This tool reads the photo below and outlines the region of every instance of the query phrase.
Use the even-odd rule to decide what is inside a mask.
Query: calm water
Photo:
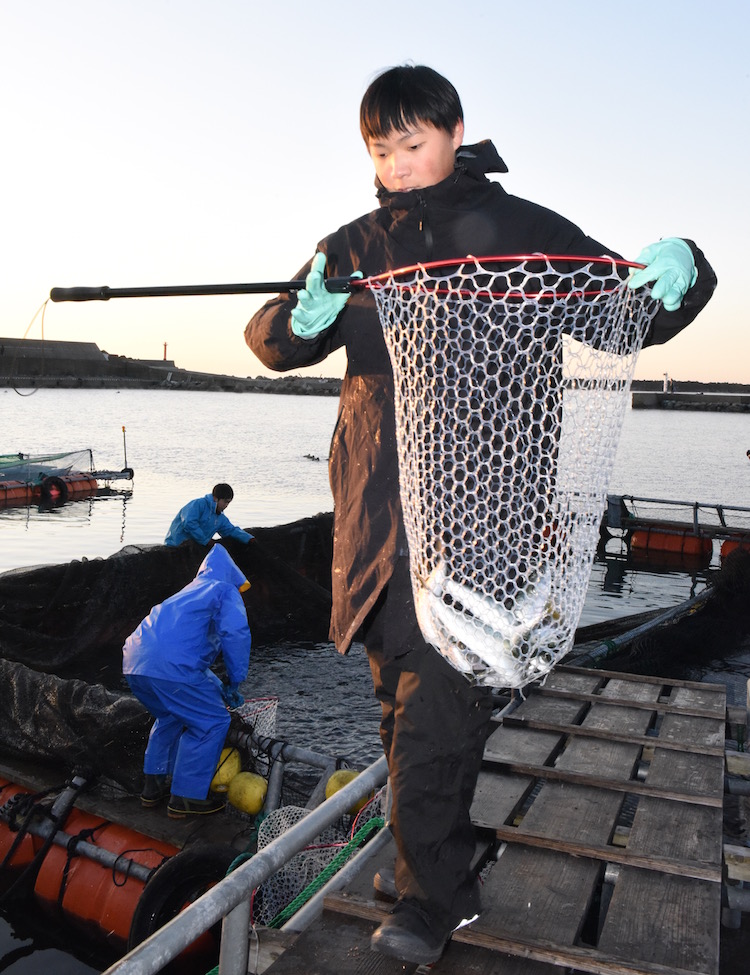
[[[0,571],[35,564],[107,556],[127,544],[160,544],[174,514],[183,503],[207,492],[216,481],[229,481],[236,493],[227,515],[241,527],[278,525],[331,508],[326,459],[337,408],[337,398],[174,391],[42,390],[24,397],[12,390],[0,390],[1,452],[38,453],[91,447],[98,469],[119,469],[125,466],[122,427],[126,427],[127,464],[135,469],[135,482],[113,482],[114,496],[71,502],[51,512],[32,507],[0,509]],[[745,454],[750,442],[750,421],[743,415],[628,410],[609,488],[613,493],[750,506],[750,465]],[[618,588],[606,564],[596,564],[583,623],[668,605],[688,596],[696,581],[676,572],[642,586],[629,568]]]
[[[127,464],[135,469],[135,482],[113,482],[114,495],[70,503],[56,510],[40,511],[37,507],[0,509],[0,571],[37,564],[107,556],[126,545],[161,543],[174,513],[187,501],[208,492],[216,481],[229,481],[236,495],[227,515],[242,527],[278,525],[332,508],[326,461],[337,408],[336,398],[164,391],[42,390],[28,396],[0,389],[2,428],[1,452],[39,453],[91,447],[96,468],[117,470],[125,466],[122,427],[126,428]],[[628,411],[610,486],[613,493],[750,506],[750,422],[741,415]],[[328,647],[281,646],[259,650],[253,657],[246,693],[258,696],[278,693],[280,700],[278,735],[364,764],[378,756],[377,720],[366,657],[359,645],[344,659]],[[610,544],[606,558],[596,560],[582,620],[584,624],[676,604],[705,587],[707,572],[648,572],[634,569]],[[100,970],[15,920],[9,925],[0,919],[0,970],[25,975],[45,970],[83,974]]]

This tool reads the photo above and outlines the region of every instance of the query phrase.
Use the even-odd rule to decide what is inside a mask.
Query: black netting
[[[140,549],[130,546],[114,557],[20,570],[0,575],[0,739],[5,756],[58,764],[59,770],[81,768],[110,777],[129,789],[137,788],[150,720],[146,710],[126,690],[121,671],[123,642],[153,607],[191,581],[207,551],[202,546],[187,544],[174,548],[156,546]],[[257,538],[248,545],[232,541],[223,543],[252,585],[244,596],[255,647],[300,637],[314,641],[327,641],[330,616],[331,516],[325,514],[281,527],[250,530]]]

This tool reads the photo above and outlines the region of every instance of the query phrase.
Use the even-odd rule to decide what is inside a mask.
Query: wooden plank
[[[601,689],[600,697],[607,699],[624,700],[636,702],[657,703],[662,694],[662,681],[651,683],[652,682],[631,681],[622,677],[609,679],[605,686]]]
[[[599,703],[592,705],[583,723],[588,728],[617,732],[627,735],[644,735],[654,722],[654,710],[640,710],[635,708]]]
[[[673,802],[643,796],[639,801],[628,838],[627,852],[641,855],[660,855],[687,861],[714,865],[720,868],[722,861],[722,809]]]
[[[604,781],[608,782],[613,781],[628,782],[633,778],[640,755],[640,748],[636,745],[600,739],[589,739],[573,738],[569,743],[567,748],[559,757],[555,767],[557,771],[566,771],[592,776],[591,785],[601,785]],[[606,778],[599,774],[600,769],[605,769],[607,773]]]
[[[548,763],[559,749],[561,742],[561,736],[553,733],[531,731],[508,728],[501,724],[488,738],[485,747],[484,759],[491,761],[519,762],[535,765]]]
[[[519,719],[568,725],[577,725],[590,707],[589,703],[575,699],[547,697],[532,693],[517,709],[503,719],[503,723],[508,726],[512,726],[511,722]]]
[[[524,727],[535,730],[555,731],[562,734],[631,743],[644,747],[653,747],[657,739],[652,736],[628,734],[621,732],[585,726],[560,724],[517,717],[514,713],[504,718],[504,724],[509,727]],[[664,739],[659,734],[658,741],[661,747],[679,751],[688,751],[692,753],[715,754],[724,755],[723,734],[721,736],[721,743],[702,745],[683,740],[682,735],[676,734],[670,739]],[[696,719],[713,721],[715,719]]]
[[[505,936],[479,927],[481,917],[477,921],[454,932],[452,938],[453,942],[486,948],[494,952],[505,952],[526,959],[543,962],[549,962],[556,966],[566,966],[582,972],[589,972],[595,975],[696,975],[693,971],[678,972],[673,968],[654,962],[640,961],[633,965],[619,958],[596,949],[584,946],[562,945],[541,937],[522,938]],[[379,923],[385,913],[380,906],[341,894],[331,894],[325,901],[327,908],[357,918]],[[272,975],[281,975],[272,969]]]
[[[517,828],[501,827],[496,830],[496,837],[508,843],[515,843],[537,849],[553,850],[574,857],[585,857],[607,863],[615,863],[627,866],[636,866],[642,869],[656,871],[661,874],[688,877],[716,883],[721,882],[721,867],[656,855],[641,856],[613,845],[598,845],[591,843],[578,843],[547,837],[520,834]]]
[[[650,712],[690,714],[699,717],[713,718],[717,717],[716,708],[686,707],[673,705],[667,700],[652,701],[648,700],[635,700],[631,698],[616,698],[612,697],[606,699],[608,705],[643,709]],[[591,703],[600,702],[605,699],[598,694],[573,693],[565,691],[549,690],[545,688],[540,688],[534,691],[534,695],[547,696],[563,699],[586,701]]]
[[[745,883],[750,883],[750,849],[730,844],[725,844],[723,849],[724,861],[726,865],[728,879],[735,881],[741,881]]]
[[[630,682],[643,682],[651,684],[656,680],[665,688],[684,688],[702,691],[710,695],[712,691],[717,695],[725,695],[725,689],[723,685],[710,685],[705,683],[671,678],[656,678],[646,675],[630,674],[626,675],[620,672],[614,672],[601,669],[597,669],[596,674],[602,677],[620,679],[625,678]],[[586,674],[591,672],[589,668],[564,665],[557,668],[558,672],[574,674]]]
[[[562,691],[573,693],[579,693],[594,694],[603,684],[605,680],[598,671],[587,669],[574,672],[565,668],[555,668],[546,677],[543,686],[545,690]],[[539,687],[535,685],[532,690],[539,691]]]
[[[663,745],[668,742],[678,743],[686,749],[691,747],[697,752],[704,751],[710,748],[712,752],[723,755],[725,742],[725,722],[723,718],[706,718],[673,713],[668,713],[664,717],[658,729],[659,744]]]
[[[580,843],[603,844],[609,843],[619,816],[624,798],[622,793],[554,782],[546,782],[534,800],[517,829],[519,836],[531,835],[566,840]],[[505,824],[499,821],[495,825],[499,827]]]
[[[556,966],[472,945],[461,943],[454,938],[449,943],[444,954],[440,960],[428,967],[430,975],[560,975],[561,970]]]
[[[725,751],[725,759],[728,773],[734,776],[750,778],[750,753],[743,752]]]
[[[726,688],[722,685],[707,685],[703,684],[696,687],[677,687],[673,689],[670,698],[670,704],[686,709],[698,709],[715,712],[715,716],[720,719],[724,718],[726,707]]]
[[[661,964],[671,969],[714,975],[718,974],[721,895],[721,886],[688,878],[670,877],[668,884],[657,874],[625,867],[620,871],[600,936],[598,949],[635,966],[639,963]]]
[[[482,914],[471,926],[478,932],[502,937],[532,939],[539,938],[561,945],[573,944],[580,933],[600,875],[601,865],[593,860],[572,857],[545,849],[534,850],[533,854],[519,847],[508,847],[488,874],[482,889]]]
[[[648,795],[701,805],[721,807],[723,803],[722,796],[710,791],[703,794],[697,794],[681,789],[660,787],[650,783],[642,783],[635,780],[611,778],[546,766],[536,766],[507,762],[499,762],[497,767],[505,771],[536,777],[551,781],[567,782],[638,795]],[[695,756],[695,758],[714,758],[714,756]]]
[[[656,747],[647,773],[646,784],[661,789],[672,789],[677,788],[692,795],[695,802],[700,802],[703,797],[723,798],[724,764],[723,757],[708,755],[693,755],[671,751]]]
[[[481,770],[479,774],[471,808],[471,819],[475,826],[490,828],[512,821],[521,805],[533,788],[535,780],[529,776],[506,775],[501,772]]]
[[[293,946],[265,971],[270,975],[373,975],[408,975],[417,971],[418,965],[397,960],[371,950],[369,942],[375,926],[372,920],[324,911],[320,919],[299,935]],[[376,920],[383,917],[385,912],[375,915]]]

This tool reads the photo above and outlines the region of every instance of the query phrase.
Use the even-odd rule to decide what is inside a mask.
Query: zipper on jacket
[[[421,193],[417,192],[417,196],[421,210],[421,214],[419,220],[419,231],[424,234],[426,252],[428,261],[432,258],[433,244],[433,236],[429,222],[427,212],[427,202]]]

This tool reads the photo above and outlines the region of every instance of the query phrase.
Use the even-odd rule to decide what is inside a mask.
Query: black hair
[[[365,142],[386,136],[393,131],[402,132],[419,123],[427,123],[440,130],[453,134],[457,124],[463,120],[463,111],[457,91],[449,81],[433,69],[422,65],[403,65],[388,69],[382,73],[370,84],[363,97],[360,109],[360,129]]]
[[[214,486],[212,491],[213,497],[219,500],[232,500],[234,495],[233,490],[229,484],[223,483],[219,483]]]

